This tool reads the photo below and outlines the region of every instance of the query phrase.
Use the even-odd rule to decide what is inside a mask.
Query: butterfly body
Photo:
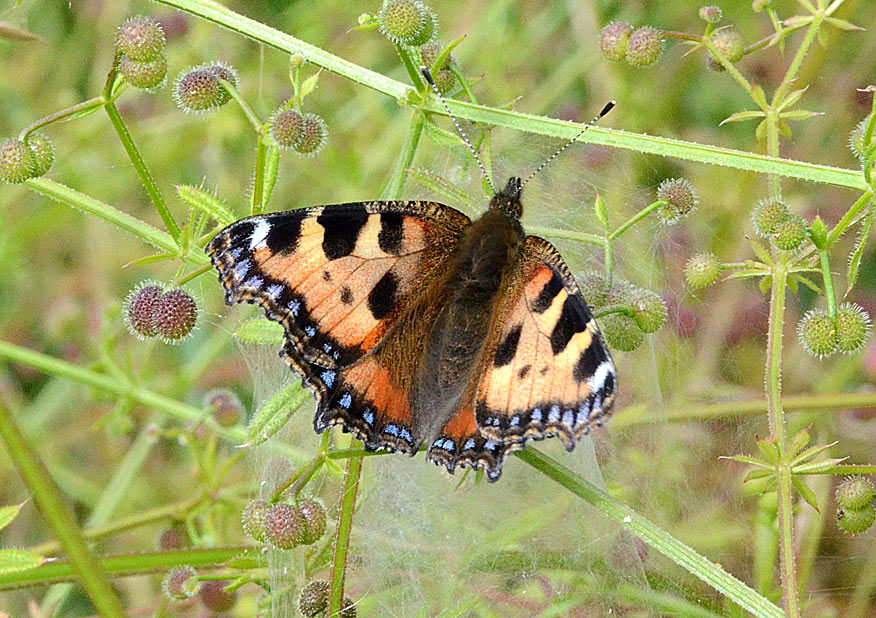
[[[318,433],[337,423],[358,436],[368,450],[386,449],[414,454],[425,442],[430,459],[452,471],[458,466],[484,467],[491,481],[499,477],[505,457],[529,440],[558,435],[568,449],[609,411],[616,389],[615,368],[585,302],[559,253],[546,240],[525,234],[521,225],[520,179],[512,178],[474,223],[453,208],[429,202],[371,202],[303,209],[243,219],[220,232],[207,248],[226,291],[226,302],[255,302],[287,330],[282,355],[320,401],[313,424]]]

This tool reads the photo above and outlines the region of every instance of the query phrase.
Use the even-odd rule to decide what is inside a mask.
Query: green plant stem
[[[251,198],[250,211],[253,215],[265,213],[264,195],[265,168],[268,149],[263,136],[260,132],[257,141],[256,159]]]
[[[725,571],[713,562],[700,555],[630,508],[534,448],[530,447],[514,453],[517,457],[587,502],[612,519],[622,524],[624,528],[716,590],[720,592],[749,612],[760,618],[783,618],[781,610],[765,598]]]
[[[659,208],[668,204],[665,200],[658,200],[642,209],[631,217],[613,232],[608,236],[610,242],[616,239],[636,223]]]
[[[867,190],[859,197],[849,210],[845,213],[841,219],[829,233],[827,239],[827,248],[833,245],[839,237],[841,237],[845,232],[853,223],[858,214],[869,205],[873,197],[872,191]]]
[[[414,112],[411,118],[406,137],[402,149],[397,158],[394,170],[385,192],[389,199],[399,199],[407,176],[405,172],[412,164],[423,130],[425,119],[422,113],[418,112]]]
[[[773,96],[772,102],[772,106],[775,107],[783,101],[795,80],[800,69],[803,61],[811,45],[815,39],[824,19],[824,11],[820,10],[815,12],[814,19],[811,23],[785,74],[782,82],[776,90]]]
[[[235,85],[225,80],[219,79],[220,83],[240,107],[251,124],[257,133],[261,134],[263,130],[263,124],[261,120],[255,112],[243,97]]]
[[[0,400],[0,433],[11,459],[18,469],[20,475],[31,492],[38,507],[51,526],[64,548],[75,572],[98,613],[109,618],[124,618],[125,612],[122,603],[111,586],[97,558],[90,552],[73,515],[64,502],[59,489],[40,458],[15,424],[7,407]]]
[[[766,110],[766,129],[767,151],[770,156],[775,157],[779,157],[779,142],[778,119],[777,113],[774,109],[770,108]],[[773,199],[782,200],[781,183],[780,175],[774,174],[769,175],[772,188]]]
[[[113,101],[106,100],[104,108],[120,140],[140,179],[151,199],[167,229],[175,243],[179,243],[181,231],[174,219],[146,165]]]
[[[819,256],[824,288],[824,293],[827,301],[828,309],[828,313],[831,319],[835,321],[837,316],[837,301],[832,278],[832,274],[830,268],[828,250],[819,250]]]
[[[286,490],[295,484],[303,486],[299,481],[307,482],[321,467],[323,460],[320,454],[294,472],[285,480],[277,486],[270,496],[270,501],[275,502],[279,501]],[[296,490],[293,494],[298,492]]]
[[[329,600],[328,616],[338,616],[343,606],[345,576],[352,524],[362,465],[362,457],[350,457],[347,461],[347,467],[335,540],[330,579],[331,588]],[[351,448],[358,448],[361,443],[354,438],[351,442]]]
[[[104,99],[101,95],[74,105],[44,117],[32,123],[23,129],[19,135],[19,140],[24,140],[31,134],[41,128],[76,115],[98,109],[104,104]]]

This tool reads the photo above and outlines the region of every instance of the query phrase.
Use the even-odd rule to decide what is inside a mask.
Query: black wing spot
[[[547,374],[549,367],[545,365],[545,366],[542,367],[539,372],[542,376]]]
[[[324,270],[322,274],[322,279],[327,282],[330,282],[332,279],[331,273],[329,271],[325,270]]]
[[[559,276],[554,272],[552,277],[545,285],[539,294],[533,302],[531,308],[534,313],[544,313],[551,305],[554,299],[563,288],[563,283]]]
[[[302,218],[299,216],[291,216],[287,221],[271,222],[265,241],[267,247],[272,253],[277,254],[285,253],[286,254],[294,252],[297,248],[301,233],[301,228]]]
[[[606,355],[599,340],[595,336],[590,345],[586,349],[582,351],[576,364],[573,371],[574,378],[579,382],[584,382],[590,378],[595,372],[598,367],[607,359]]]
[[[343,286],[342,291],[340,298],[341,302],[346,305],[352,304],[353,300],[353,295],[351,290],[349,286]]]
[[[396,276],[388,270],[369,293],[367,299],[367,305],[374,318],[378,320],[383,318],[390,314],[396,306],[397,298],[398,281]]]
[[[528,364],[524,366],[518,371],[518,379],[523,380],[529,373],[531,369],[532,368],[530,364]]]
[[[378,243],[381,250],[390,255],[398,255],[401,253],[403,240],[403,215],[396,213],[381,213],[381,229],[378,235]]]
[[[324,228],[324,236],[322,246],[324,253],[329,260],[338,259],[350,255],[353,251],[361,231],[369,216],[363,205],[355,207],[341,210],[326,208],[316,221]]]
[[[499,345],[495,355],[494,364],[497,367],[501,367],[510,363],[516,352],[522,330],[522,324],[518,324],[510,331]]]
[[[564,303],[560,316],[551,333],[550,338],[553,354],[556,355],[562,352],[566,347],[571,339],[577,332],[581,332],[586,329],[587,321],[587,316],[579,308],[575,306],[573,297],[567,297]]]

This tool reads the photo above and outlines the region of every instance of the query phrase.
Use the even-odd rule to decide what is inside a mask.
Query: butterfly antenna
[[[616,100],[612,100],[607,103],[597,115],[588,123],[571,139],[546,160],[526,178],[526,180],[522,183],[521,188],[527,184],[530,180],[555,159],[567,148],[579,139],[585,131],[593,126],[613,108],[616,104]]]
[[[455,126],[463,141],[471,151],[480,169],[485,180],[494,194],[498,193],[495,188],[486,169],[473,145],[455,117],[451,111],[444,97],[436,85],[430,72],[425,66],[421,66],[420,69],[424,77],[440,100],[445,110]]]

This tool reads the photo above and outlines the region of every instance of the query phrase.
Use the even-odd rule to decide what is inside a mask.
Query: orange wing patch
[[[613,362],[589,310],[560,256],[546,240],[528,236],[519,276],[524,282],[491,336],[492,345],[488,350],[476,398],[476,420],[482,435],[500,443],[520,443],[529,438],[559,437],[569,451],[574,447],[575,442],[606,414],[613,400],[616,387],[616,375]]]

